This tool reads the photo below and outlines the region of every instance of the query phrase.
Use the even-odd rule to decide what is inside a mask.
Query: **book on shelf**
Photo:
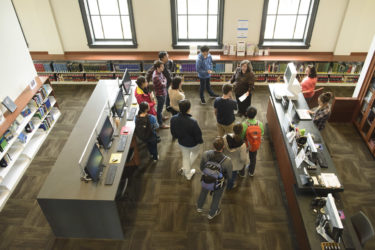
[[[21,111],[22,118],[23,117],[24,117],[28,116],[31,112],[30,108],[27,106]]]
[[[34,126],[33,121],[29,121],[29,122],[25,127],[25,131],[26,133],[30,133],[34,130]]]
[[[27,136],[22,132],[21,132],[18,137],[18,139],[21,143],[25,144],[27,140]]]
[[[0,140],[0,152],[3,152],[8,144],[8,142],[3,135],[2,137],[1,135]]]

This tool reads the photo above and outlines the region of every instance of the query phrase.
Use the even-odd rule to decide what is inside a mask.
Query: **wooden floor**
[[[206,219],[209,201],[202,216],[197,213],[195,205],[200,189],[199,176],[194,176],[190,182],[177,175],[176,170],[181,167],[181,154],[176,142],[172,143],[169,130],[159,131],[163,142],[159,144],[160,161],[156,164],[152,164],[144,146],[140,147],[142,163],[134,172],[125,196],[119,203],[124,215],[125,241],[56,239],[53,234],[36,201],[37,194],[68,137],[94,87],[65,86],[56,89],[57,100],[62,111],[62,115],[1,213],[0,214],[0,249],[158,249],[297,249],[288,215],[275,157],[266,126],[264,140],[261,147],[254,177],[241,179],[238,188],[224,194],[221,206],[223,212],[211,222]],[[375,162],[353,126],[349,124],[329,124],[323,134],[345,188],[343,199],[346,211],[353,213],[361,209],[368,215],[375,226]],[[217,135],[211,99],[206,106],[200,105],[197,91],[188,90],[186,94],[193,104],[192,114],[198,121],[203,131],[204,139],[202,150],[211,149],[212,140]],[[253,98],[253,103],[258,109],[258,118],[266,123],[266,113],[268,89],[259,87]],[[348,96],[350,89],[340,89],[334,93],[341,96]],[[367,249],[375,249],[375,238],[368,243]]]

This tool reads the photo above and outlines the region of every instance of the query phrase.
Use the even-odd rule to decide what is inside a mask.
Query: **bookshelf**
[[[0,168],[0,212],[7,201],[33,159],[43,143],[61,115],[52,86],[47,77],[35,77],[37,85],[33,90],[28,85],[15,102],[18,108],[12,113],[6,112],[4,115],[5,120],[0,125],[0,160],[2,164]]]

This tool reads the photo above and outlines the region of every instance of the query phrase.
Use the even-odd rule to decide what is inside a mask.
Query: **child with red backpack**
[[[257,109],[251,106],[247,108],[246,115],[247,119],[243,123],[243,127],[242,138],[244,139],[248,149],[249,153],[250,164],[248,165],[249,176],[254,176],[256,161],[257,152],[259,148],[261,143],[261,139],[264,133],[263,123],[255,119],[257,113]],[[245,166],[239,173],[240,176],[243,177],[245,176]]]

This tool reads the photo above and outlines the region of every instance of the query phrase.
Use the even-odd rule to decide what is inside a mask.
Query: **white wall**
[[[37,74],[24,39],[16,14],[12,5],[11,0],[0,0],[0,73],[1,77],[0,86],[0,100],[3,100],[4,97],[8,96],[13,100],[15,100],[28,84]]]
[[[138,43],[138,49],[92,49],[88,47],[81,14],[77,0],[14,0],[18,12],[29,43],[31,51],[47,51],[52,54],[62,50],[66,52],[73,51],[147,51],[172,50],[170,0],[132,0],[135,17],[135,25]],[[293,50],[303,52],[333,52],[337,54],[346,54],[350,52],[367,52],[374,31],[375,25],[371,25],[374,21],[375,16],[371,12],[375,7],[375,0],[320,0],[317,16],[311,42],[311,47],[307,50]],[[236,27],[238,19],[249,19],[249,25],[248,42],[258,43],[262,16],[263,0],[226,0],[225,5],[223,42],[236,42]],[[57,24],[52,26],[49,22]]]

